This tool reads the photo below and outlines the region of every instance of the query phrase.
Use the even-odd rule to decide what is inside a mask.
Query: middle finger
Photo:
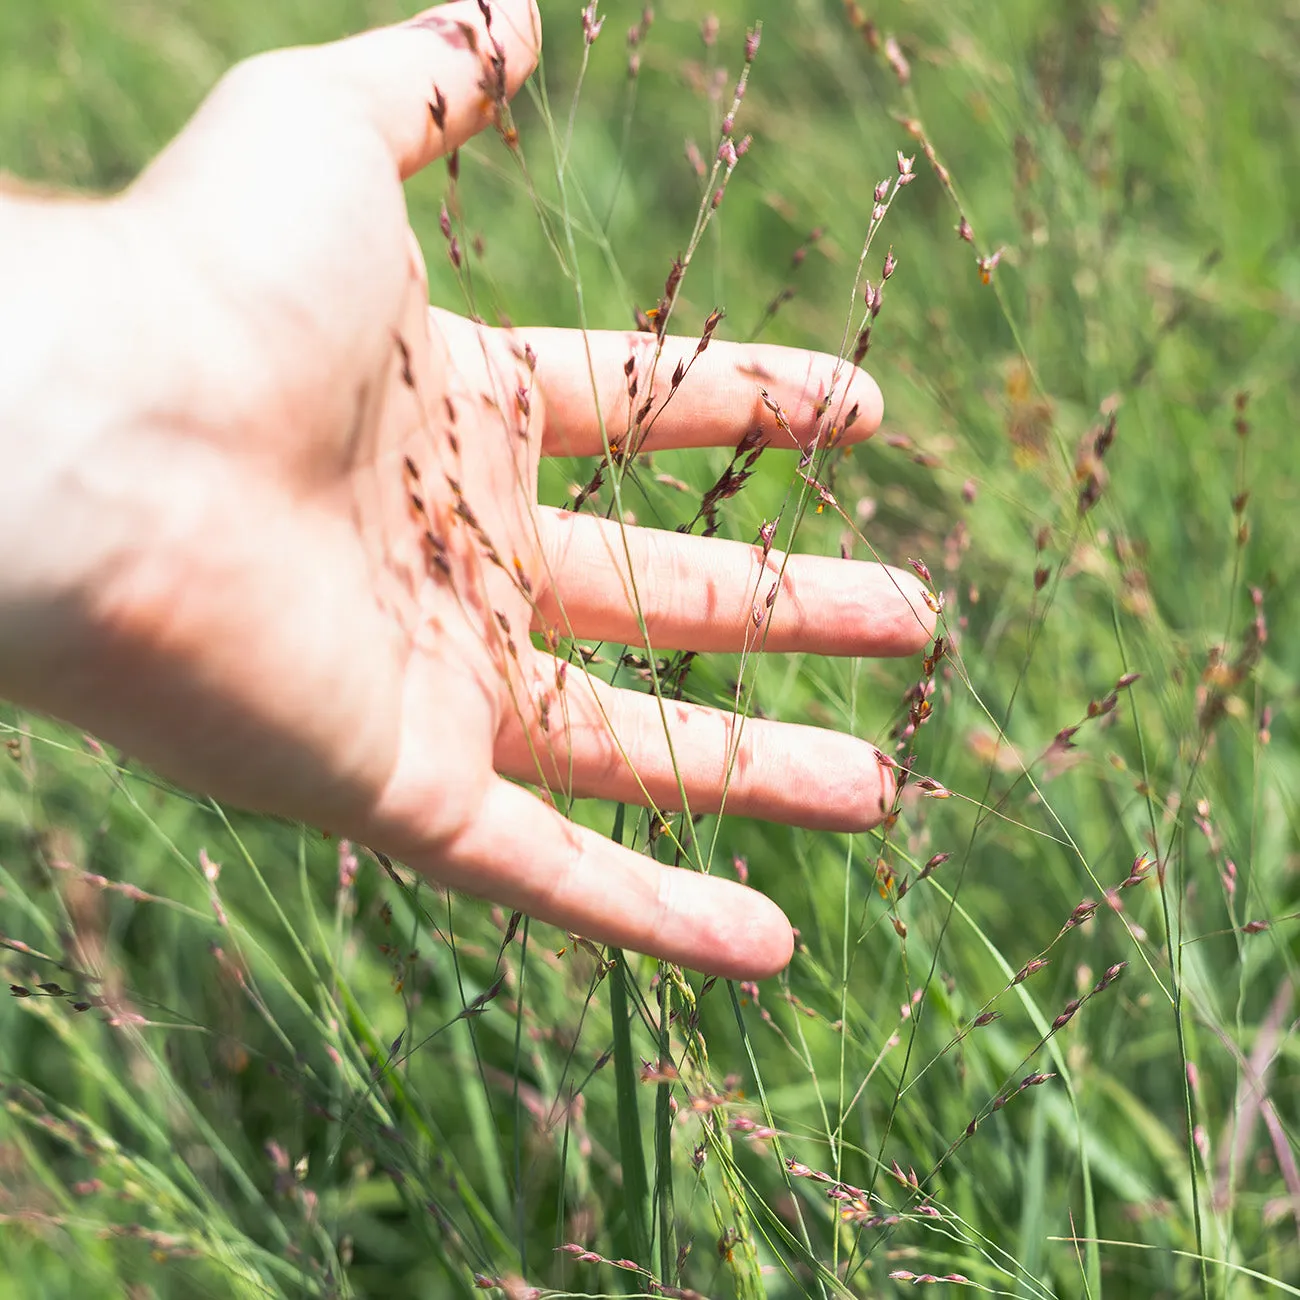
[[[881,564],[763,550],[757,545],[627,525],[595,516],[544,508],[538,514],[549,585],[538,597],[535,629],[554,627],[564,635],[643,645],[639,611],[654,649],[733,653],[754,649],[848,656],[905,656],[921,650],[933,634],[937,617],[927,604],[925,588],[913,574]]]

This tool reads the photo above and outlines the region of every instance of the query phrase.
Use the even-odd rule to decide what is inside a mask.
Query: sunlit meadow
[[[745,880],[775,896],[800,931],[786,974],[759,986],[711,981],[447,894],[366,848],[181,793],[80,731],[0,708],[0,1070],[0,1293],[34,1300],[214,1296],[879,1296],[923,1289],[1043,1298],[1300,1295],[1297,750],[1300,361],[1300,10],[1293,1],[1193,2],[723,0],[713,5],[543,2],[544,66],[514,107],[516,137],[489,134],[408,186],[436,302],[498,320],[688,334],[815,347],[867,365],[886,392],[886,421],[871,443],[845,452],[830,417],[806,448],[636,455],[636,429],[602,461],[551,463],[543,496],[579,509],[771,547],[913,564],[940,610],[939,640],[913,662],[665,655],[651,647],[559,643],[571,670],[733,711],[850,730],[877,742],[897,766],[902,792],[880,830],[857,837],[579,802],[571,815],[651,854]],[[234,59],[274,45],[326,39],[405,14],[392,0],[64,0],[0,5],[0,168],[46,183],[110,190],[131,180]]]

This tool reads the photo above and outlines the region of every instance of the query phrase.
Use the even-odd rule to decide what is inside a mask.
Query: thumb
[[[324,73],[338,88],[352,91],[386,142],[403,179],[457,147],[491,123],[536,67],[541,43],[541,28],[535,0],[457,0],[428,10],[401,24],[368,32],[303,53],[320,64],[313,70]]]

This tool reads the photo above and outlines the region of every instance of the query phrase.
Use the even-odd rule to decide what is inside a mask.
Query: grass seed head
[[[1050,959],[1044,958],[1033,958],[1024,965],[1012,980],[1012,985],[1018,985],[1050,963]]]

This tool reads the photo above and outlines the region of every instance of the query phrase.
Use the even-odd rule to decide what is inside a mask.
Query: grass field
[[[924,562],[942,599],[946,654],[931,664],[699,658],[686,679],[687,698],[766,715],[856,731],[915,767],[892,825],[856,838],[709,818],[689,830],[710,870],[747,877],[781,902],[801,932],[792,967],[761,987],[714,983],[630,954],[625,960],[438,889],[322,833],[239,813],[168,785],[77,731],[0,706],[0,967],[14,994],[0,1004],[0,1294],[28,1300],[170,1297],[531,1295],[876,1296],[918,1287],[1028,1297],[1300,1296],[1300,836],[1300,557],[1300,168],[1300,8],[1293,0],[1151,1],[719,0],[712,43],[688,0],[659,2],[630,77],[625,35],[642,6],[615,2],[585,63],[578,2],[543,2],[545,63],[517,108],[527,172],[490,136],[466,150],[456,199],[469,275],[449,265],[436,218],[449,181],[437,166],[408,186],[436,302],[527,322],[575,325],[622,328],[656,301],[712,192],[690,159],[711,167],[749,24],[764,23],[736,133],[754,135],[691,258],[672,328],[689,334],[720,306],[720,334],[852,353],[864,310],[858,265],[878,183],[914,155],[915,182],[895,191],[860,273],[875,284],[888,248],[896,260],[865,361],[886,393],[886,422],[871,444],[817,460],[826,506],[775,450],[720,514],[722,533],[751,542],[766,520],[794,550]],[[129,182],[234,59],[277,44],[322,40],[403,14],[391,0],[13,0],[0,7],[0,168],[52,183],[109,190]],[[688,523],[728,455],[663,453],[626,471],[622,499],[642,523]],[[586,803],[572,814],[668,860],[671,842],[642,811]],[[545,491],[561,502],[594,466],[558,463]],[[600,670],[635,684],[637,666],[606,645]]]

